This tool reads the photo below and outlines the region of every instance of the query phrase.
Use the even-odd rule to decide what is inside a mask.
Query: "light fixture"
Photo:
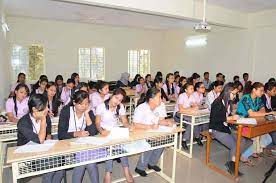
[[[207,37],[205,35],[201,35],[199,36],[192,36],[188,37],[185,43],[186,47],[201,47],[207,45]]]
[[[2,22],[2,30],[5,32],[9,32],[10,30],[7,24],[8,23]]]

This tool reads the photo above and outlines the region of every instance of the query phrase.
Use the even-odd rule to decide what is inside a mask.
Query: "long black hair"
[[[123,97],[123,102],[126,96],[126,93],[124,89],[120,88],[118,88],[114,90],[111,97],[108,99],[104,101],[105,106],[108,111],[109,109],[109,103],[112,97],[115,97],[113,96],[117,95],[121,94]],[[117,117],[119,114],[120,106],[119,104],[116,108],[116,113]]]
[[[20,76],[24,76],[26,79],[26,77],[25,73],[22,73],[22,72],[18,74],[17,79],[17,84],[19,82],[19,78]]]
[[[99,80],[96,85],[96,88],[99,93],[101,92],[103,88],[107,85],[109,85],[107,82]]]
[[[53,110],[52,111],[54,114],[55,116],[58,112],[58,108],[60,104],[60,100],[59,102],[58,97],[57,84],[56,86],[55,82],[50,81],[50,83],[49,81],[46,87],[47,90],[51,87],[54,86],[56,89],[56,93],[53,98],[52,102],[52,106]],[[48,108],[50,109],[50,105],[48,97],[47,97],[48,104]],[[47,96],[48,96],[48,92],[47,91]]]
[[[172,82],[172,92],[170,91],[170,87],[168,81],[168,80],[170,76],[174,76],[173,73],[168,73],[166,76],[166,82],[165,83],[167,87],[167,91],[168,95],[172,95],[176,93],[175,92],[174,87]]]
[[[230,82],[226,84],[223,89],[218,98],[214,100],[223,100],[226,108],[227,110],[230,105],[230,111],[232,111],[233,107],[233,102],[231,102],[230,96],[231,92],[235,89],[234,83],[232,82]]]
[[[181,87],[182,87],[182,82],[183,80],[187,80],[187,78],[183,76],[181,76],[179,80],[179,82],[178,86]]]
[[[22,83],[20,83],[16,86],[15,91],[17,91],[22,88],[26,88],[25,89],[27,93],[27,96],[29,96],[29,89],[27,85]],[[16,94],[12,97],[13,99],[14,105],[14,109],[16,117],[17,117],[18,113],[18,110],[16,98]]]
[[[191,77],[189,79],[188,77],[188,82],[191,83],[193,83],[193,80],[195,80],[201,77],[200,76],[198,73],[193,73]]]
[[[74,103],[79,104],[80,104],[86,99],[90,100],[89,99],[89,95],[88,92],[80,90],[81,91],[77,91],[72,95],[71,102],[67,105],[74,106]]]
[[[186,91],[189,86],[193,86],[193,84],[189,82],[188,81],[185,85],[180,87],[180,90],[179,95],[186,92]]]
[[[29,111],[32,115],[33,111],[33,108],[37,109],[39,111],[43,111],[47,106],[47,99],[44,95],[40,94],[33,94],[30,98],[28,102]]]
[[[154,87],[149,89],[148,90],[145,95],[144,92],[142,95],[141,93],[140,99],[138,101],[137,106],[138,106],[143,103],[146,102],[148,103],[150,99],[155,97],[157,94],[161,92],[160,90]]]

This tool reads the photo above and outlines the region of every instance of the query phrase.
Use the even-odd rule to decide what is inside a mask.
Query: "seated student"
[[[48,81],[48,77],[45,75],[41,75],[39,79],[32,87],[32,92],[36,90],[38,87],[39,89],[39,84],[42,79],[47,79]]]
[[[96,111],[96,107],[101,104],[104,103],[105,100],[109,99],[110,96],[109,91],[109,84],[106,82],[102,81],[98,81],[97,86],[97,92],[93,92],[95,93],[89,95],[90,103],[90,107],[91,109],[94,113],[94,115]]]
[[[14,91],[17,85],[21,83],[22,84],[26,84],[29,89],[29,91],[31,91],[31,87],[30,85],[26,83],[26,75],[23,73],[19,73],[17,77],[17,82],[13,85],[12,86],[10,90],[10,97],[14,96],[14,94],[15,96]]]
[[[67,81],[67,83],[65,87],[63,87],[61,95],[61,100],[63,104],[63,106],[64,106],[70,103],[71,99],[71,95],[72,96],[74,92],[73,90],[75,86],[75,81],[69,78]]]
[[[239,76],[235,75],[233,78],[233,82],[240,82],[239,79],[240,79]]]
[[[169,99],[165,93],[162,87],[163,85],[162,78],[155,78],[154,82],[155,88],[159,89],[161,92],[161,98],[163,102],[169,101]]]
[[[187,78],[183,76],[181,76],[179,80],[179,82],[177,86],[176,85],[176,89],[177,97],[179,95],[181,87],[183,87],[187,82]]]
[[[267,83],[266,83],[264,88],[265,92],[265,94],[261,97],[262,99],[262,101],[265,107],[265,111],[268,112],[274,111],[272,107],[272,97],[275,97],[276,95],[276,82],[269,82]],[[272,138],[273,145],[276,146],[276,132],[274,132],[270,133],[270,134]]]
[[[205,104],[204,99],[205,87],[203,83],[204,82],[197,82],[194,87],[195,90],[193,94],[195,101],[195,103],[199,106],[203,106]]]
[[[177,86],[179,85],[180,77],[180,75],[174,75],[174,85]]]
[[[211,105],[215,99],[219,96],[223,88],[224,82],[222,81],[215,81],[213,85],[215,87],[207,94],[206,99],[206,103],[208,107],[209,110],[211,110]]]
[[[251,91],[252,86],[252,82],[251,81],[247,81],[244,86],[243,90],[243,94],[249,94]]]
[[[75,138],[82,137],[93,136],[97,134],[97,130],[95,124],[95,117],[89,106],[89,96],[87,92],[83,91],[78,91],[73,95],[71,104],[66,106],[61,110],[58,127],[58,136],[59,140]],[[99,183],[99,179],[98,168],[96,163],[92,163],[87,165],[76,167],[73,169],[72,178],[72,183],[81,183],[86,169],[88,170],[89,176],[92,183]]]
[[[241,81],[242,84],[245,88],[245,84],[249,81],[249,74],[247,73],[243,73],[243,81]]]
[[[130,75],[128,74],[130,73],[125,72],[121,74],[121,76],[120,80],[118,80],[116,84],[116,88],[123,87],[131,87],[129,80]]]
[[[118,89],[115,89],[112,96],[101,104],[97,106],[96,113],[96,125],[99,132],[101,134],[106,137],[114,127],[118,127],[118,124],[120,118],[124,126],[125,127],[130,127],[128,121],[126,114],[126,111],[122,102],[126,95],[125,91],[120,88],[116,88]],[[134,182],[133,178],[129,169],[128,159],[127,157],[123,157],[121,158],[120,158],[123,169],[127,182]],[[105,170],[106,172],[104,180],[105,183],[110,183],[112,178],[111,177],[113,165],[113,160],[109,160],[105,162]]]
[[[61,95],[63,87],[65,87],[65,82],[64,84],[62,75],[57,75],[55,79],[55,84],[57,87],[57,98],[60,100]]]
[[[88,92],[90,96],[91,94],[97,92],[97,83],[92,81],[89,81],[88,84]]]
[[[49,82],[46,87],[48,102],[49,115],[50,117],[54,117],[58,116],[59,107],[61,104],[62,103],[58,100],[57,91],[57,87],[54,82]]]
[[[204,72],[204,77],[203,81],[202,81],[206,89],[207,90],[208,90],[212,82],[211,81],[209,78],[209,72]]]
[[[17,85],[14,91],[14,96],[9,98],[6,103],[6,112],[8,117],[8,121],[13,122],[18,122],[19,119],[23,116],[28,113],[28,109],[29,89],[27,86],[28,85],[22,84],[21,83]]]
[[[217,73],[216,76],[216,81],[223,81],[224,83],[223,74],[221,73]],[[215,82],[211,83],[208,89],[208,91],[211,91],[214,87],[214,85],[213,87],[214,83]]]
[[[35,94],[30,97],[28,104],[29,111],[30,112],[25,115],[19,120],[17,125],[18,129],[18,135],[17,145],[20,146],[24,145],[31,141],[39,144],[43,144],[45,140],[51,139],[52,138],[51,133],[51,121],[48,115],[47,116],[48,111],[47,104],[47,99],[44,95],[40,94]],[[61,182],[64,175],[64,170],[59,171],[45,174],[44,174],[42,178],[42,183],[59,183]]]
[[[136,96],[140,96],[141,94],[146,93],[148,89],[145,83],[145,81],[143,77],[140,77],[138,80],[139,85],[138,83],[135,88],[136,90]]]
[[[148,89],[154,87],[154,84],[151,77],[151,74],[147,74],[145,78],[145,82]]]
[[[76,89],[78,87],[80,80],[79,74],[77,73],[72,73],[71,75],[71,79],[75,82],[75,86],[74,89]]]
[[[236,106],[242,96],[243,94],[243,84],[242,86],[241,82],[237,81],[234,82],[235,87],[239,88],[238,89],[238,93],[237,93],[233,102]],[[234,107],[235,109],[235,106]]]
[[[188,82],[193,84],[195,86],[196,83],[200,81],[200,75],[197,73],[193,73],[191,77],[189,79],[188,77]]]
[[[227,121],[230,120],[235,120],[239,119],[239,115],[235,115],[231,116],[232,111],[232,102],[231,102],[234,98],[238,90],[233,88],[233,83],[227,83],[220,95],[214,101],[211,105],[211,112],[210,117],[209,130],[212,134],[215,139],[216,139],[228,148],[230,149],[228,161],[225,165],[230,174],[234,174],[236,147],[236,141],[237,143],[236,135],[237,134],[233,133],[230,127],[228,127]],[[252,143],[250,140],[242,137],[241,144],[241,153],[245,151]],[[245,159],[242,156],[241,159]]]
[[[191,112],[199,109],[198,105],[196,103],[196,99],[195,99],[193,94],[194,92],[194,87],[192,83],[188,83],[183,87],[181,88],[179,97],[178,98],[175,106],[174,115],[174,119],[175,121],[180,122],[180,113],[183,112]],[[182,143],[182,147],[184,150],[188,150],[187,141],[191,140],[190,139],[191,131],[191,126],[189,125],[187,125],[183,136]],[[195,126],[194,129],[194,136],[196,141],[199,146],[201,146],[203,145],[200,139],[200,131],[199,126]],[[191,121],[190,117],[186,119],[186,121]]]
[[[39,87],[37,89],[33,90],[31,94],[29,95],[38,94],[44,94],[42,95],[47,96],[46,89],[46,87],[48,83],[48,79],[44,78],[43,78],[39,80]]]
[[[87,83],[83,82],[79,82],[79,83],[76,89],[75,88],[75,92],[82,90],[83,91],[89,92],[88,85]]]
[[[265,108],[261,98],[264,92],[264,86],[263,84],[259,82],[255,82],[252,86],[251,91],[249,94],[245,94],[240,100],[238,104],[237,111],[236,113],[241,116],[244,117],[253,117],[264,116],[267,114],[274,114],[272,113],[267,113],[265,110]],[[255,150],[252,145],[252,147],[245,151],[243,155],[246,158],[252,156],[257,158],[259,156],[255,153]],[[263,136],[260,141],[260,144],[265,144],[264,146],[269,145],[265,143],[267,139]],[[249,164],[253,165],[254,164],[249,161]]]
[[[174,75],[172,73],[168,73],[166,76],[166,80],[163,86],[162,87],[165,93],[171,102],[172,101],[176,101],[177,97],[176,93],[176,89],[174,83]]]
[[[156,78],[161,79],[163,80],[163,76],[162,72],[158,71],[155,76],[155,80]]]
[[[175,79],[177,76],[181,76],[180,75],[179,71],[175,71],[174,74]],[[177,82],[178,84],[178,81]]]
[[[138,80],[141,76],[140,74],[136,74],[133,80],[130,85],[132,87],[130,88],[134,88],[138,83],[139,85]]]
[[[148,90],[146,94],[141,95],[140,99],[139,99],[137,107],[135,108],[133,120],[135,128],[146,129],[155,129],[159,127],[159,125],[169,126],[173,126],[173,123],[170,121],[165,119],[165,117],[167,117],[165,105],[166,104],[162,103],[161,96],[161,91],[156,88],[152,88]],[[137,173],[144,177],[148,175],[145,171],[146,168],[152,169],[156,171],[157,172],[161,171],[160,167],[156,166],[163,152],[164,148],[159,148],[161,149],[157,149],[145,152],[141,155],[138,161],[135,171]]]

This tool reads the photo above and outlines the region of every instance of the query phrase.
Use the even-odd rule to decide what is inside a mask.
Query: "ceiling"
[[[224,7],[229,9],[236,10],[244,12],[251,13],[260,11],[268,9],[272,9],[276,8],[276,0],[207,0],[207,3],[213,4],[215,5]]]

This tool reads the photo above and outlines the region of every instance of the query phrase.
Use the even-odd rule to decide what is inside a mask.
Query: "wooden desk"
[[[187,144],[190,146],[189,151],[189,153],[186,152],[182,150],[182,145],[181,147],[182,141],[182,133],[180,133],[178,148],[178,152],[181,154],[190,158],[192,158],[193,150],[193,143],[194,145],[193,138],[194,126],[205,124],[209,123],[210,113],[209,111],[205,110],[194,110],[196,111],[181,113],[180,120],[180,128],[183,128],[183,124],[186,124],[191,125],[191,131],[190,140],[190,144]],[[191,122],[185,121],[183,116],[191,118]]]
[[[235,173],[234,177],[236,178],[238,177],[239,163],[240,157],[240,153],[241,137],[253,138],[259,136],[275,131],[276,131],[276,120],[272,121],[268,121],[263,117],[255,117],[255,118],[257,121],[257,125],[245,124],[238,124],[237,137],[236,151],[235,164]],[[242,133],[242,129],[246,127],[247,128],[246,133]],[[236,122],[234,121],[228,121],[228,123],[232,124],[236,124]]]
[[[46,152],[34,153],[21,153],[19,154],[14,152],[17,147],[12,147],[8,148],[8,156],[7,163],[12,163],[13,182],[16,183],[18,179],[24,178],[46,173],[75,167],[108,160],[140,153],[160,148],[173,146],[172,174],[171,178],[163,172],[163,156],[162,154],[160,165],[162,171],[157,173],[162,177],[169,182],[175,182],[176,155],[177,143],[177,135],[184,130],[178,128],[171,132],[165,133],[150,132],[139,130],[130,133],[130,138],[113,141],[100,146],[73,143],[75,139],[66,140],[62,140],[56,143],[52,149]],[[127,152],[124,148],[124,146],[140,140],[146,140],[150,144],[150,148],[146,150],[142,150],[138,149],[132,152]],[[81,154],[82,159],[81,161],[76,158],[76,154]],[[47,163],[51,160],[52,164]]]

